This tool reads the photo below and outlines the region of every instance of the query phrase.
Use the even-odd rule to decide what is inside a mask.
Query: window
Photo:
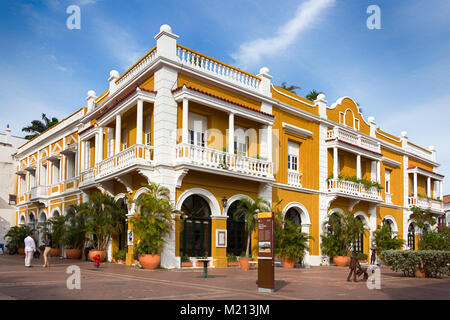
[[[234,138],[234,149],[236,154],[243,156],[248,156],[249,141],[249,137],[245,135],[245,130],[247,129],[237,126],[235,127]]]
[[[75,162],[76,164],[75,157],[76,157],[75,153],[71,153],[66,157],[67,161],[67,179],[69,179],[74,178],[75,174]]]
[[[391,170],[386,169],[385,172],[385,192],[390,194],[391,193],[390,184],[390,180]]]
[[[151,144],[151,119],[150,115],[149,115],[145,117],[144,138],[144,144],[148,146],[152,145]]]
[[[36,186],[35,171],[31,172],[30,173],[29,177],[30,179],[30,188],[32,188]]]
[[[205,147],[206,143],[205,138],[205,133],[207,129],[207,118],[204,116],[199,115],[194,113],[189,113],[189,127],[188,125],[189,131],[188,129],[189,135],[189,144],[198,146]]]
[[[86,141],[85,144],[85,149],[84,166],[85,170],[89,169],[90,167],[90,141]]]
[[[107,157],[109,157],[113,156],[114,152],[114,132],[115,132],[114,128],[107,128],[107,135],[108,139],[107,148]]]
[[[40,184],[45,186],[47,183],[47,164],[42,164],[41,171]]]
[[[53,172],[53,180],[52,182],[53,184],[61,182],[60,181],[60,160],[59,160],[52,162]]]
[[[297,172],[298,172],[298,166],[299,148],[299,144],[294,142],[289,141],[288,144],[288,171]]]
[[[20,175],[20,194],[23,195],[26,191],[26,175]]]

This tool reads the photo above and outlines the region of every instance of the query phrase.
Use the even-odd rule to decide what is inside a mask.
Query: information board
[[[264,292],[274,292],[274,237],[273,214],[272,212],[264,212],[258,214],[258,290]]]

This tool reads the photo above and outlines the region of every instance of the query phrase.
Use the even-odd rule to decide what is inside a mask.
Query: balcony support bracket
[[[350,199],[349,202],[349,211],[352,212],[354,208],[361,200],[359,199]]]
[[[128,193],[130,194],[133,192],[132,185],[132,176],[130,175],[123,175],[115,178],[120,183],[124,185]]]

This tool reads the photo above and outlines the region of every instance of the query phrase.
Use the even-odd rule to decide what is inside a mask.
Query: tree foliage
[[[23,128],[22,129],[23,132],[26,132],[31,134],[25,136],[25,139],[31,139],[58,123],[59,121],[57,118],[53,117],[51,119],[46,116],[46,114],[42,113],[42,120],[32,120],[30,125]]]
[[[301,87],[293,85],[287,85],[286,81],[285,83],[284,81],[281,85],[282,88],[286,90],[291,92],[296,93],[295,89],[296,90],[300,90],[301,88]]]
[[[306,96],[307,99],[313,101],[317,100],[318,95],[322,93],[323,92],[318,92],[315,90],[311,90]]]

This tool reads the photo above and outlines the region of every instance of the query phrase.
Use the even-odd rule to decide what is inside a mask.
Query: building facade
[[[16,200],[14,196],[16,193],[16,180],[17,161],[14,156],[18,147],[26,142],[27,140],[23,138],[12,136],[10,128],[8,124],[6,129],[4,132],[0,132],[0,243],[6,243],[4,237],[10,227],[16,225],[16,207],[15,209]]]
[[[328,262],[319,249],[323,222],[329,214],[338,211],[350,211],[365,221],[372,232],[378,225],[389,223],[400,238],[406,239],[415,233],[414,221],[409,220],[412,205],[430,209],[438,216],[443,214],[442,197],[443,176],[437,172],[436,152],[433,147],[423,148],[410,142],[405,131],[399,137],[379,130],[373,117],[364,119],[358,107],[350,97],[344,97],[329,105],[324,94],[320,94],[316,101],[310,101],[273,84],[268,68],[263,67],[258,75],[253,75],[180,45],[178,39],[169,26],[163,25],[155,38],[157,45],[124,73],[110,72],[108,90],[97,96],[93,90],[88,92],[86,105],[47,131],[19,148],[18,187],[17,224],[26,223],[31,219],[43,221],[55,215],[64,214],[68,205],[87,200],[90,194],[99,190],[115,197],[123,206],[125,215],[134,214],[132,202],[145,192],[144,184],[153,181],[169,188],[172,202],[187,214],[187,220],[177,222],[163,249],[162,267],[178,269],[182,255],[193,257],[207,255],[215,259],[214,267],[227,267],[227,254],[240,254],[244,249],[245,236],[242,222],[233,220],[233,213],[242,197],[266,199],[273,204],[280,202],[282,213],[302,226],[302,230],[312,236],[304,263],[314,265]],[[112,240],[109,250],[127,249],[127,264],[132,264],[136,240],[132,238],[132,226],[127,226],[131,233]],[[360,251],[368,252],[370,237],[369,231],[359,243]],[[226,233],[226,244],[218,242],[219,232]]]

